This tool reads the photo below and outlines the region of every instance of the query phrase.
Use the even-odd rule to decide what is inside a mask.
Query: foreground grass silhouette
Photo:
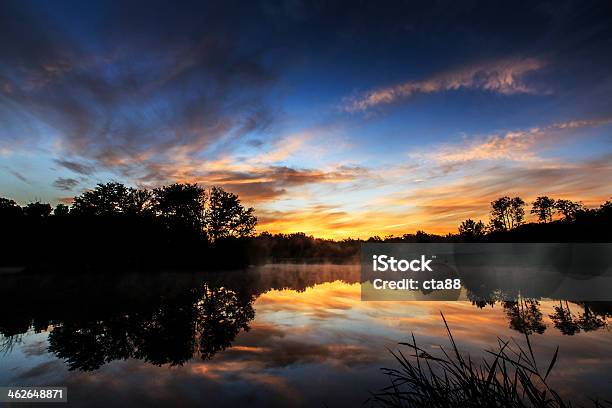
[[[528,335],[526,335],[526,348],[513,341],[498,340],[498,351],[486,351],[490,358],[486,358],[480,363],[474,362],[469,355],[462,354],[456,344],[446,320],[442,315],[452,349],[450,353],[440,345],[440,356],[432,356],[417,344],[413,334],[411,343],[399,343],[412,351],[407,357],[401,350],[391,352],[399,364],[398,368],[382,368],[392,384],[374,393],[368,401],[372,406],[389,407],[429,407],[433,408],[450,407],[539,407],[556,408],[573,407],[572,403],[563,399],[547,382],[557,360],[558,348],[544,369],[538,367]],[[591,399],[593,407],[612,407],[612,402]]]

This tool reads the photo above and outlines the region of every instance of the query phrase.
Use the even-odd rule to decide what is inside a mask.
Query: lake
[[[0,276],[0,385],[29,386],[68,386],[68,406],[200,406],[231,407],[247,405],[261,407],[289,406],[328,407],[362,406],[371,392],[389,384],[379,368],[397,366],[387,349],[397,350],[399,341],[408,341],[413,332],[419,344],[435,354],[438,345],[449,345],[440,312],[444,314],[460,348],[477,359],[485,355],[483,350],[496,348],[498,337],[524,343],[524,331],[529,333],[536,357],[546,365],[559,345],[559,357],[550,382],[563,394],[582,402],[588,397],[612,399],[612,336],[607,325],[611,307],[606,304],[581,304],[557,301],[474,303],[469,301],[361,302],[359,266],[350,265],[269,265],[244,271],[209,273],[170,273],[114,275],[35,275],[13,274]]]

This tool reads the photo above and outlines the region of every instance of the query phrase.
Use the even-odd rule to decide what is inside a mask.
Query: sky
[[[462,1],[404,2],[286,0],[250,2],[0,1],[0,194],[24,204],[31,201],[64,202],[101,182],[116,181],[144,189],[175,182],[196,182],[205,186],[218,185],[239,195],[244,204],[255,207],[259,232],[302,232],[319,237],[338,238],[412,233],[420,229],[433,233],[455,232],[460,222],[467,218],[487,220],[490,201],[502,195],[519,196],[530,202],[539,195],[577,200],[595,207],[612,196],[612,5],[606,1],[494,2]]]

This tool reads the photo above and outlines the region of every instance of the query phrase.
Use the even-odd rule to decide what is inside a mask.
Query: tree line
[[[53,209],[49,203],[34,202],[21,207],[13,200],[0,197],[0,222],[3,226],[3,233],[0,237],[0,247],[3,248],[0,265],[24,265],[34,269],[61,268],[118,270],[139,268],[224,267],[243,266],[247,261],[245,241],[254,234],[257,219],[252,208],[243,206],[238,196],[219,187],[205,188],[197,184],[177,183],[149,190],[132,188],[116,182],[103,183],[75,197],[70,205],[59,204]]]
[[[75,197],[71,205],[59,204],[53,209],[50,204],[37,202],[27,204],[22,208],[13,200],[0,197],[0,215],[2,219],[24,216],[34,218],[43,218],[51,216],[62,217],[68,216],[79,217],[121,217],[156,218],[160,220],[169,228],[186,228],[203,234],[211,241],[229,237],[247,237],[253,234],[257,220],[252,207],[246,208],[242,205],[237,195],[216,186],[206,189],[196,184],[185,184],[177,183],[150,190],[132,188],[116,182],[110,182],[105,184],[98,184],[95,188]]]
[[[458,231],[460,236],[474,238],[483,236],[490,232],[501,232],[511,230],[525,224],[525,208],[527,204],[523,199],[517,196],[515,197],[503,196],[491,202],[490,219],[488,225],[484,224],[481,220],[477,222],[471,219],[467,219],[460,224]],[[585,208],[582,203],[566,199],[556,199],[545,196],[539,196],[533,201],[530,213],[536,216],[538,222],[543,223],[548,223],[553,222],[553,216],[558,215],[560,221],[567,223],[575,221],[577,216],[584,216],[594,211]],[[600,211],[605,212],[612,208],[612,202],[608,201],[601,206]]]
[[[243,206],[238,196],[219,187],[205,188],[196,184],[178,183],[149,190],[132,188],[116,182],[101,184],[75,197],[70,205],[59,204],[53,208],[47,203],[34,202],[21,207],[13,200],[0,197],[0,221],[3,226],[0,245],[3,249],[0,265],[24,265],[45,268],[49,265],[85,265],[85,269],[110,264],[111,269],[134,268],[228,268],[268,262],[356,262],[362,242],[608,242],[612,237],[612,201],[607,201],[597,208],[586,208],[579,202],[539,195],[533,202],[529,211],[539,222],[526,222],[527,203],[520,197],[503,196],[491,202],[488,223],[467,219],[460,224],[457,232],[444,235],[430,234],[423,231],[399,236],[373,236],[368,239],[333,240],[316,238],[303,233],[273,234],[266,232],[255,234],[257,220],[254,209]]]

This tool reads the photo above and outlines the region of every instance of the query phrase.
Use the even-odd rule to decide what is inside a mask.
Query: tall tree
[[[581,203],[565,199],[560,199],[555,202],[555,208],[557,212],[563,216],[563,220],[569,222],[575,220],[576,213],[583,208]]]
[[[532,205],[531,214],[537,215],[538,221],[546,223],[547,222],[552,222],[552,219],[556,201],[550,197],[544,196],[538,196]]]
[[[156,214],[165,218],[171,223],[175,225],[180,224],[202,232],[204,225],[204,208],[206,200],[206,194],[205,189],[196,184],[187,184],[176,183],[171,185],[153,189],[153,209]]]
[[[213,240],[226,237],[243,237],[252,235],[254,231],[257,219],[254,215],[254,208],[245,208],[240,202],[238,196],[219,187],[213,187],[208,191],[205,214],[205,224],[208,235]]]
[[[57,205],[53,211],[53,215],[56,216],[65,216],[69,215],[69,211],[70,211],[68,206],[60,203],[61,204],[57,204]]]
[[[74,198],[71,210],[72,214],[85,215],[93,215],[97,216],[104,215],[110,215],[124,213],[127,206],[130,190],[123,184],[115,182],[110,182],[103,184],[99,184],[93,189],[85,192]]]
[[[524,210],[525,202],[519,197],[512,198],[505,196],[491,202],[491,215],[490,224],[492,229],[497,230],[508,230],[516,227],[520,225],[524,222]]]

